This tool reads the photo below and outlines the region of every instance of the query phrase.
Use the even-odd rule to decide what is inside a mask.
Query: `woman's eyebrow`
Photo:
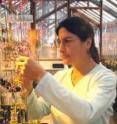
[[[64,38],[62,38],[66,40],[67,39],[73,39],[73,37],[69,36]]]

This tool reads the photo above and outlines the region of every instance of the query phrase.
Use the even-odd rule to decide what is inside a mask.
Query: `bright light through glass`
[[[117,0],[110,0],[113,2],[116,4],[117,4]]]

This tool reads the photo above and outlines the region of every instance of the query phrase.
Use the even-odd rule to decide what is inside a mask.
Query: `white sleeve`
[[[92,90],[92,93],[89,93],[87,99],[84,99],[78,96],[72,92],[68,91],[67,89],[60,85],[60,84],[50,73],[46,73],[42,79],[40,81],[36,88],[36,92],[37,90],[42,96],[45,99],[61,111],[65,113],[70,117],[76,120],[84,121],[85,120],[87,122],[91,122],[93,121],[102,115],[109,106],[112,105],[112,104],[116,95],[116,89],[115,91],[116,85],[116,78],[112,75],[108,76],[108,79],[107,77],[100,79],[98,88],[97,87],[96,91]],[[106,87],[105,85],[106,83]],[[93,96],[92,94],[93,92]]]
[[[50,112],[50,106],[52,106],[41,97],[37,97],[37,96],[34,91],[34,89],[31,94],[27,97],[27,101],[26,99],[25,102],[27,105],[27,109],[29,118],[31,119],[35,119],[42,118],[44,116],[49,114]]]

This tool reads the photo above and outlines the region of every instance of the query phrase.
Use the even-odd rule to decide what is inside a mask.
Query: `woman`
[[[56,31],[59,40],[60,50],[60,55],[64,63],[72,66],[72,68],[67,69],[57,72],[54,77],[49,73],[44,70],[42,66],[38,64],[34,61],[28,58],[24,57],[19,58],[18,65],[25,65],[23,76],[23,85],[27,90],[27,106],[30,117],[35,118],[40,118],[51,113],[54,124],[109,124],[109,120],[113,112],[112,107],[116,94],[116,77],[113,72],[102,65],[99,61],[98,53],[94,41],[94,33],[92,28],[90,24],[83,19],[79,17],[72,17],[62,21],[59,25]],[[32,87],[32,81],[35,80],[37,84],[35,91],[41,95],[41,97],[37,97]]]

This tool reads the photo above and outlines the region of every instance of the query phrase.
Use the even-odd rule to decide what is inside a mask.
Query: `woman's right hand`
[[[30,87],[28,86],[31,81],[36,81],[38,84],[40,80],[46,73],[46,72],[42,66],[38,63],[32,59],[28,57],[22,56],[20,57],[19,57],[16,64],[17,66],[17,70],[19,70],[19,72],[22,76],[21,75],[23,82],[26,84],[23,84],[27,87]]]

